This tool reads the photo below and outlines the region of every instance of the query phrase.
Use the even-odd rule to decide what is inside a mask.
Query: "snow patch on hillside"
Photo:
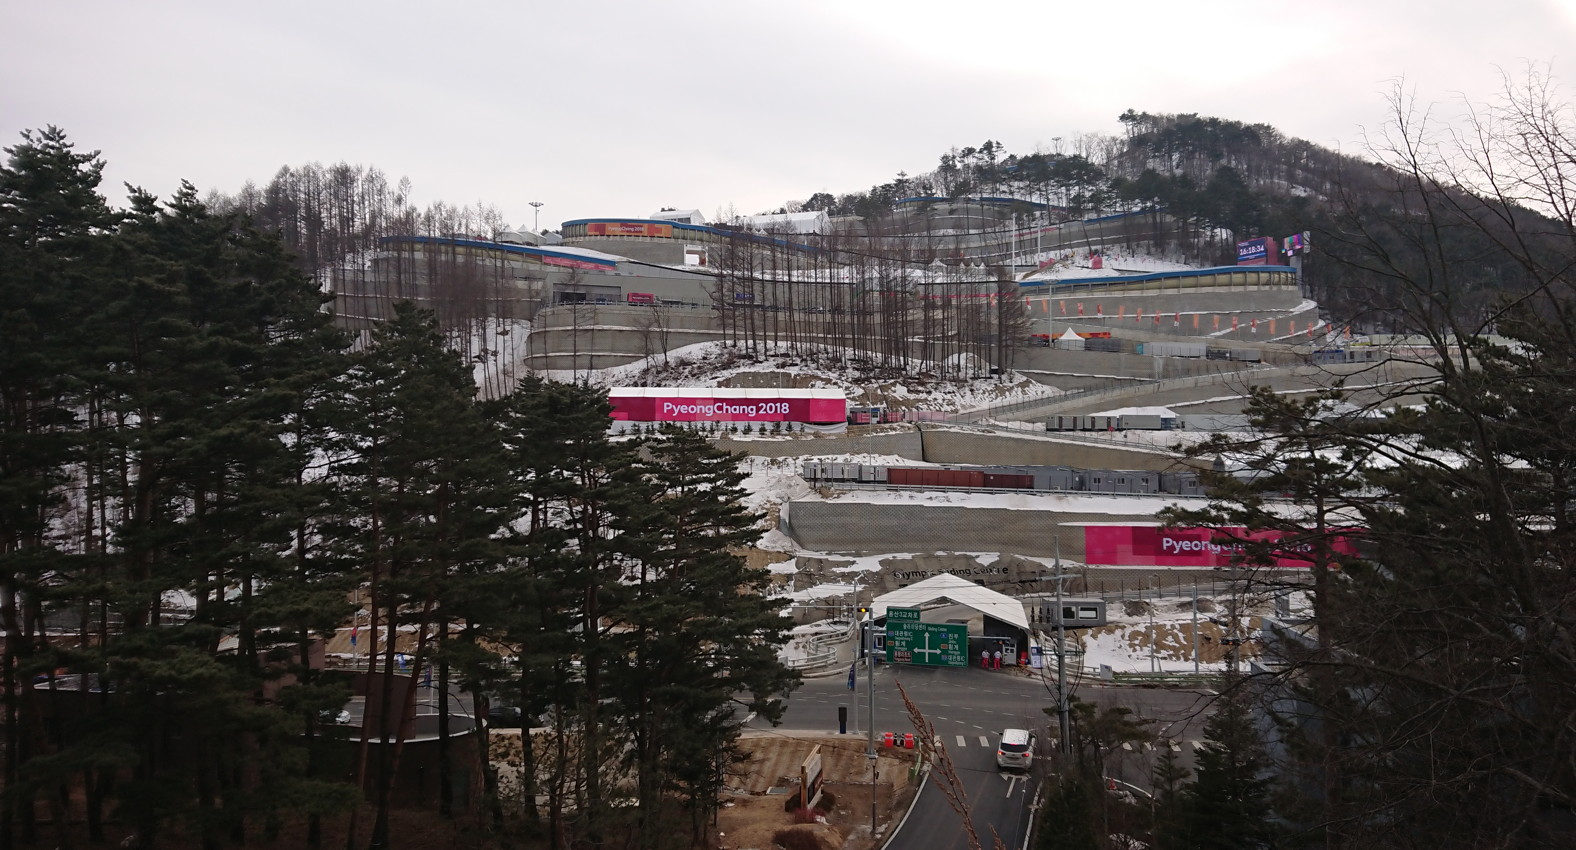
[[[1012,371],[996,376],[985,374],[970,378],[942,378],[934,376],[958,372],[957,364],[945,369],[942,363],[914,360],[901,369],[876,365],[867,352],[835,348],[810,353],[798,352],[786,345],[767,345],[753,352],[720,342],[697,343],[615,367],[593,370],[550,370],[540,373],[548,379],[589,383],[594,386],[734,387],[839,388],[854,405],[950,412],[1056,396],[1062,392]],[[988,366],[983,364],[965,371],[988,373]]]

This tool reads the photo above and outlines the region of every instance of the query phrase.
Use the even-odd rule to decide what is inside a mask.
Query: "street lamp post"
[[[539,201],[528,202],[533,208],[533,233],[540,235],[539,224],[539,212],[544,203]]]
[[[868,680],[867,758],[870,768],[871,834],[872,842],[875,837],[877,826],[876,787],[876,776],[877,756],[875,748],[874,727],[875,694],[874,689],[875,662],[874,655],[874,613],[872,604],[871,609],[867,612],[865,620],[866,626],[863,643],[866,649]]]

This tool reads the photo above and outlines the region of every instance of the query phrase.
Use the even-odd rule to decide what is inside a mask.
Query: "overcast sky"
[[[236,191],[247,179],[263,184],[284,164],[345,161],[378,166],[394,181],[409,176],[418,202],[493,203],[515,227],[532,225],[531,201],[541,201],[541,226],[593,216],[645,216],[665,206],[754,213],[821,191],[845,193],[934,168],[939,153],[993,138],[1020,155],[1087,133],[1119,133],[1122,111],[1190,112],[1274,125],[1285,133],[1352,152],[1385,120],[1385,94],[1399,77],[1448,114],[1456,97],[1486,98],[1529,62],[1550,65],[1569,99],[1576,94],[1576,0],[1310,0],[1287,2],[1005,0],[991,3],[856,0],[763,3],[744,0],[446,3],[362,2],[0,2],[0,140],[9,147],[23,129],[58,124],[83,148],[103,151],[109,197],[123,204],[125,181],[166,196],[185,178],[205,190]]]

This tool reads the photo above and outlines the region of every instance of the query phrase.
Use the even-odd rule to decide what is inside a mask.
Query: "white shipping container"
[[[1124,415],[1120,417],[1122,429],[1157,430],[1162,429],[1162,417],[1158,415]]]

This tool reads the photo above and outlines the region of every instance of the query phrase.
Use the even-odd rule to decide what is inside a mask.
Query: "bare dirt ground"
[[[719,845],[730,850],[769,850],[775,846],[773,836],[785,829],[810,832],[824,850],[866,850],[876,845],[871,839],[871,790],[869,766],[863,741],[853,736],[834,736],[799,739],[770,734],[745,738],[739,743],[752,757],[734,770],[718,821]],[[910,780],[914,759],[912,751],[879,751],[875,789],[875,814],[879,835],[885,835],[895,817],[901,817],[916,788]],[[824,790],[832,794],[836,802],[826,814],[824,824],[795,825],[795,815],[786,809],[786,799],[797,796],[799,767],[817,744],[821,746],[824,774]]]

